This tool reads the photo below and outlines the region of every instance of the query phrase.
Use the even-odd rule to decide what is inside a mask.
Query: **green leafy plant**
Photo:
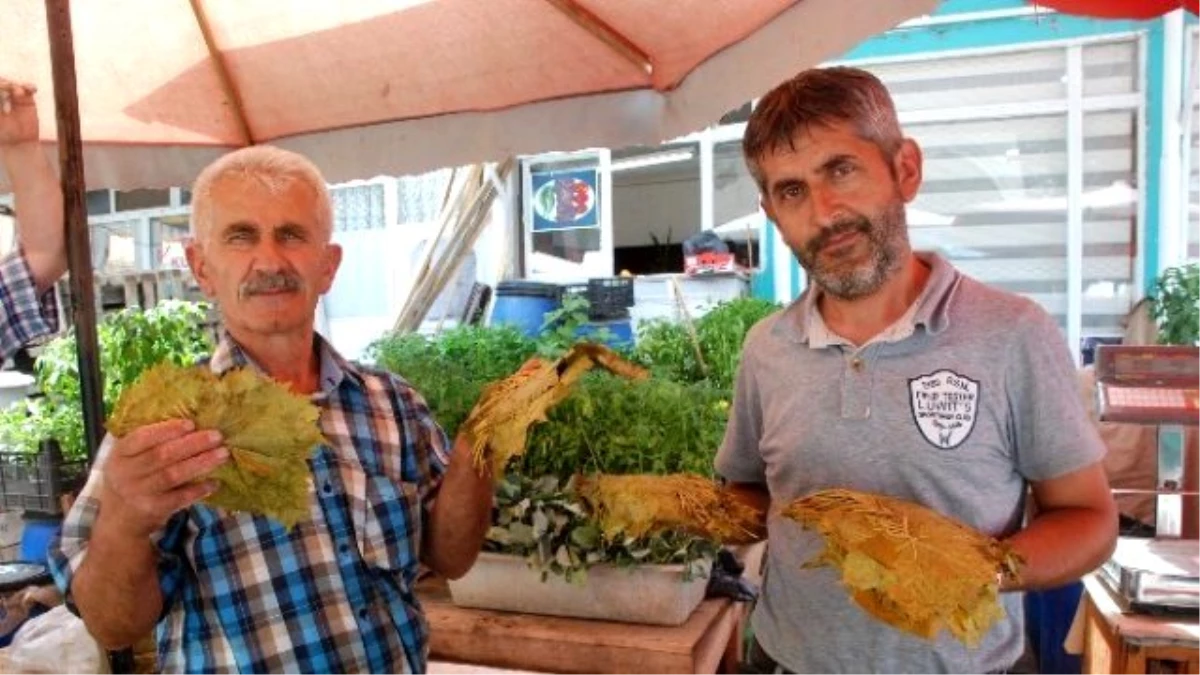
[[[646,381],[631,381],[594,371],[580,380],[568,397],[549,412],[547,421],[532,428],[525,455],[513,462],[497,487],[496,504],[486,550],[521,556],[545,576],[555,574],[575,583],[583,580],[592,564],[684,564],[699,572],[715,552],[716,544],[680,532],[607,542],[572,488],[577,474],[665,474],[687,472],[711,476],[713,457],[724,435],[733,377],[745,333],[753,323],[777,307],[769,303],[737,301],[717,308],[697,327],[714,358],[712,372],[700,370],[684,326],[664,323],[639,338],[636,354],[656,375]],[[453,437],[485,386],[516,371],[532,355],[555,359],[579,340],[579,330],[588,323],[586,298],[568,295],[562,307],[546,316],[546,330],[535,341],[508,327],[458,328],[434,337],[389,335],[372,346],[371,354],[379,365],[405,377],[425,397],[438,421]],[[588,339],[610,340],[603,332],[588,335]]]
[[[164,302],[149,310],[127,309],[108,316],[96,327],[104,392],[105,416],[109,414],[123,391],[145,370],[165,360],[178,365],[191,365],[211,351],[212,344],[203,326],[208,309],[206,304],[172,300]],[[66,460],[86,458],[82,416],[81,389],[74,332],[70,332],[48,343],[35,363],[36,380],[43,397],[19,402],[0,413],[0,438],[9,448],[36,455],[40,441],[52,438],[58,441]]]
[[[723,392],[706,383],[688,384],[653,378],[641,381],[630,381],[597,371],[582,378],[569,396],[549,412],[547,422],[532,428],[525,456],[513,464],[512,470],[528,476],[554,475],[565,479],[578,472],[620,474],[646,473],[663,474],[682,472],[711,475],[713,456],[723,437],[728,413],[728,403]]]
[[[657,376],[682,382],[696,382],[707,381],[731,395],[745,337],[753,325],[779,309],[779,304],[756,298],[738,298],[720,303],[695,322],[696,337],[694,342],[685,324],[663,320],[651,321],[641,327],[633,354],[634,358],[654,371]],[[698,358],[696,342],[703,359]]]
[[[560,307],[545,314],[542,331],[537,340],[537,351],[540,356],[549,359],[559,358],[581,339],[601,343],[611,343],[614,337],[613,333],[605,327],[589,328],[589,314],[590,304],[586,297],[576,294],[568,294],[563,297]],[[580,336],[586,329],[587,333],[585,337]]]
[[[433,337],[417,334],[389,334],[368,347],[367,357],[379,366],[403,377],[425,398],[435,419],[452,438],[488,383],[509,376],[537,351],[537,344],[518,330],[509,326],[487,327],[465,326],[451,329]]]
[[[1175,345],[1196,345],[1200,340],[1200,266],[1194,263],[1186,265],[1168,268],[1159,276],[1151,293],[1150,312],[1158,327],[1158,340],[1160,344]]]

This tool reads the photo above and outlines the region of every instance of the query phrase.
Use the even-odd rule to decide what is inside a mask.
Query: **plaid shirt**
[[[0,326],[0,361],[6,360],[32,339],[55,333],[58,325],[57,306],[53,289],[49,290],[39,298],[27,262],[20,251],[14,251],[0,259],[0,306],[3,312],[3,322]]]
[[[421,533],[448,462],[448,441],[419,395],[398,377],[347,363],[320,337],[322,391],[313,398],[322,409],[320,427],[329,442],[311,456],[310,518],[289,531],[268,518],[195,505],[175,515],[156,537],[160,555],[158,574],[165,604],[157,632],[160,667],[166,672],[423,672],[426,666],[428,628],[414,591]],[[51,549],[51,569],[65,594],[87,550],[87,542],[97,511],[97,473],[101,470],[104,456],[64,523],[60,547]],[[246,357],[226,335],[210,362],[215,373],[246,363]]]

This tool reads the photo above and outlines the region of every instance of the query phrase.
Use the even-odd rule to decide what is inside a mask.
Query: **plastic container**
[[[466,576],[448,582],[452,600],[458,606],[539,614],[660,625],[678,625],[683,624],[704,598],[708,580],[698,577],[684,581],[684,565],[651,565],[623,568],[598,564],[589,569],[586,583],[572,584],[552,574],[543,583],[540,572],[531,569],[522,557],[483,552]]]
[[[634,334],[631,319],[627,318],[601,321],[592,321],[579,327],[576,331],[576,336],[581,339],[590,339],[598,341],[615,348],[632,346],[634,342]],[[607,330],[608,334],[605,339],[599,340],[596,336],[602,330]]]
[[[629,309],[634,303],[634,279],[631,277],[589,278],[587,289],[587,297],[589,301],[589,315],[591,319],[601,320],[629,318]]]
[[[40,451],[35,457],[19,452],[0,451],[0,508],[24,510],[28,514],[57,517],[62,515],[60,499],[65,494],[76,492],[86,483],[88,466],[86,459],[64,460],[57,441],[47,440],[41,443]]]
[[[526,281],[504,281],[497,285],[491,317],[491,325],[510,324],[528,336],[535,337],[539,335],[545,322],[545,314],[560,307],[561,287],[555,284]]]
[[[27,518],[21,538],[20,557],[22,561],[42,563],[46,561],[50,543],[56,538],[61,530],[62,524],[61,519],[53,519]]]

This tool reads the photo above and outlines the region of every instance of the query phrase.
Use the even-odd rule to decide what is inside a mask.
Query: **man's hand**
[[[62,193],[53,168],[39,144],[39,122],[34,95],[37,89],[31,85],[14,82],[0,77],[0,160],[12,186],[16,202],[18,236],[21,247],[39,292],[47,291],[67,269]]]
[[[39,141],[39,124],[34,95],[37,89],[31,85],[14,82],[0,77],[0,146],[12,146],[23,143]]]
[[[147,537],[162,527],[173,514],[212,494],[218,485],[203,479],[229,458],[229,452],[221,445],[222,439],[219,432],[211,430],[194,431],[194,423],[188,420],[171,420],[142,427],[117,440],[102,468],[104,481],[103,486],[101,516],[110,518],[110,525],[125,534],[137,537]]]

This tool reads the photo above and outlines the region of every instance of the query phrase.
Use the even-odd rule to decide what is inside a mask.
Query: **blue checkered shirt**
[[[4,361],[32,339],[55,333],[58,325],[57,308],[53,288],[38,298],[36,286],[26,261],[20,251],[14,251],[0,259],[0,306],[3,312],[3,322],[0,326],[0,361]]]
[[[320,426],[329,442],[311,456],[310,517],[289,531],[268,518],[195,505],[175,515],[156,537],[160,555],[158,573],[165,606],[157,628],[159,663],[164,672],[423,672],[426,666],[428,628],[414,591],[421,534],[448,462],[448,442],[419,395],[399,378],[346,362],[321,338],[321,392],[313,397],[321,409]],[[60,546],[51,548],[51,569],[65,594],[86,553],[88,539],[97,511],[98,472],[103,470],[103,449],[91,478],[65,520]],[[247,362],[246,355],[225,337],[209,362],[216,373]]]

